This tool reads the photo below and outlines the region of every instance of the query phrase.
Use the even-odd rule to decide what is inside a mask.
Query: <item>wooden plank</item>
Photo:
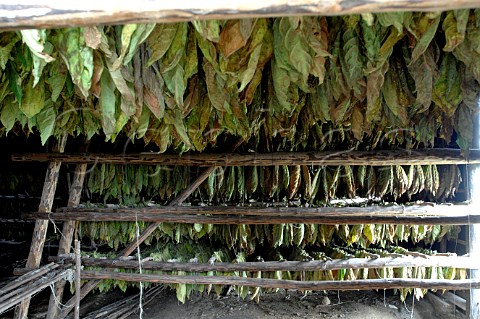
[[[416,256],[394,257],[366,258],[352,258],[346,259],[302,261],[276,261],[254,262],[230,263],[213,263],[162,262],[148,261],[141,262],[142,270],[173,271],[200,272],[219,271],[223,272],[246,271],[309,271],[370,268],[380,268],[389,267],[393,268],[412,267],[447,267],[467,269],[476,269],[480,268],[480,264],[477,259],[466,256]],[[127,269],[138,269],[138,261],[134,260],[121,260],[94,258],[82,258],[81,264],[86,267],[116,268]],[[57,257],[52,259],[57,262],[61,260],[68,263],[74,263],[72,258],[63,259]]]
[[[229,276],[196,276],[137,274],[131,273],[124,273],[105,271],[82,271],[82,279],[108,279],[138,282],[166,283],[171,284],[205,284],[234,285],[253,287],[293,289],[306,290],[365,290],[382,289],[405,288],[440,289],[454,290],[480,287],[480,280],[476,279],[455,280],[411,279],[379,279],[332,281],[306,281],[284,280],[257,278],[248,278]]]
[[[80,202],[87,166],[87,164],[78,164],[76,167],[71,186],[68,203],[68,207],[77,207]],[[67,221],[63,223],[62,236],[59,243],[58,255],[64,255],[70,253],[72,241],[74,236],[76,221]],[[56,283],[49,301],[49,305],[47,313],[47,318],[52,319],[57,317],[59,311],[57,301],[63,301],[63,294],[66,282],[64,279]]]
[[[40,213],[32,213],[22,214],[22,218],[49,219],[56,221],[66,221],[70,220],[83,221],[141,221],[158,223],[162,222],[192,224],[207,224],[228,225],[245,224],[256,225],[293,223],[334,225],[343,224],[353,225],[358,224],[385,224],[422,225],[457,225],[480,224],[480,215],[438,216],[422,216],[384,215],[375,214],[360,216],[350,216],[346,214],[338,216],[311,216],[291,215],[273,216],[269,215],[249,216],[215,215],[216,216],[181,214],[161,214],[136,212],[120,214],[114,213],[80,212],[71,212],[69,213],[52,213],[47,215]]]
[[[20,1],[16,4],[6,0],[1,0],[0,5],[1,18],[0,23],[0,29],[53,28],[106,24],[149,23],[189,21],[205,19],[227,19],[298,15],[334,15],[355,14],[371,12],[420,11],[437,11],[479,7],[478,1],[472,0],[456,0],[452,1],[442,0],[424,0],[420,1],[402,0],[372,0],[368,1],[340,0],[333,1],[321,0],[307,0],[299,1],[277,0],[249,1],[233,0],[229,1],[213,0],[200,2],[189,0],[172,1],[152,0],[123,1],[107,0],[100,1],[86,0],[80,2],[53,0],[36,0]]]
[[[12,155],[12,161],[24,162],[29,161],[60,161],[64,163],[77,164],[81,163],[96,164],[102,163],[117,164],[198,166],[202,167],[225,166],[265,166],[288,165],[318,165],[322,166],[357,165],[383,166],[392,165],[473,164],[480,164],[480,150],[471,150],[465,158],[459,149],[422,149],[420,150],[400,150],[356,151],[349,150],[341,151],[299,152],[283,152],[239,154],[231,153],[208,154],[204,153],[198,154],[184,154],[180,156],[173,154],[143,153],[133,154],[64,154],[44,153],[16,154]]]
[[[46,213],[51,211],[53,204],[56,189],[57,185],[61,162],[50,162],[47,170],[42,193],[42,197],[40,202],[38,212],[47,215]],[[36,220],[35,227],[33,232],[29,255],[26,264],[27,269],[36,269],[40,264],[48,226],[48,220],[42,219],[44,220]],[[25,319],[27,318],[30,301],[30,298],[26,298],[15,310],[14,319]],[[60,153],[64,151],[68,135],[64,134],[60,139],[55,146],[54,152],[60,152]]]

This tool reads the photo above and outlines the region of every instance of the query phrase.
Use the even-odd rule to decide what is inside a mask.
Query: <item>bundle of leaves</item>
[[[110,26],[48,30],[29,30],[2,33],[0,55],[1,80],[0,91],[1,133],[38,130],[43,144],[51,135],[84,134],[89,138],[97,133],[112,141],[121,133],[156,145],[161,153],[169,149],[176,152],[199,151],[215,144],[219,134],[235,135],[247,141],[255,137],[271,152],[270,140],[278,136],[286,139],[291,146],[307,144],[310,131],[341,130],[351,145],[360,142],[371,148],[383,137],[392,145],[404,145],[409,148],[434,146],[436,137],[449,143],[453,138],[464,151],[469,147],[472,135],[472,115],[478,97],[480,76],[480,9],[430,13],[390,13],[357,15],[338,17],[291,17],[221,21],[198,21],[186,23]],[[316,140],[319,149],[328,135]]]

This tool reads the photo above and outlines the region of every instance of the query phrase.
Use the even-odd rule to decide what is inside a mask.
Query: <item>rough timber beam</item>
[[[129,154],[58,154],[50,153],[16,154],[12,155],[12,161],[26,162],[31,161],[59,161],[69,164],[81,163],[96,164],[106,163],[111,164],[163,165],[198,166],[202,167],[225,166],[265,166],[288,165],[319,165],[324,166],[357,165],[383,166],[390,165],[407,165],[480,164],[480,150],[470,150],[466,157],[458,149],[423,149],[421,150],[398,150],[354,151],[350,150],[338,151],[304,152],[281,152],[237,154],[233,153],[193,154],[183,154],[182,156],[171,154],[145,153]]]
[[[277,224],[290,223],[323,224],[335,225],[340,224],[399,224],[412,225],[416,224],[429,225],[463,225],[480,223],[480,213],[469,214],[465,211],[471,211],[474,207],[467,205],[438,205],[427,203],[427,205],[347,207],[260,207],[212,206],[202,207],[198,206],[182,207],[165,206],[161,207],[135,208],[63,208],[54,213],[47,214],[41,213],[30,213],[22,214],[23,218],[49,219],[57,221],[136,221],[184,223],[225,224]]]
[[[418,1],[406,0],[271,0],[256,1],[250,0],[237,0],[227,1],[217,0],[203,1],[181,0],[176,1],[150,0],[125,1],[107,0],[100,1],[96,0],[73,1],[55,0],[27,0],[16,3],[8,0],[0,0],[0,29],[58,28],[73,26],[82,26],[106,24],[149,23],[164,23],[210,19],[230,19],[298,15],[341,15],[380,12],[409,11],[430,11],[449,10],[480,7],[478,0],[422,0]]]

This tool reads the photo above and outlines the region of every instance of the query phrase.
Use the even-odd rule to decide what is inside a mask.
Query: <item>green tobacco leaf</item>
[[[239,92],[243,91],[248,84],[249,84],[253,77],[255,73],[262,49],[262,45],[258,45],[254,50],[250,56],[247,68],[243,74],[242,75],[241,83],[240,87],[237,92]]]
[[[154,62],[160,60],[165,54],[168,50],[174,38],[180,23],[172,23],[170,24],[157,24],[149,36],[147,41],[149,46],[152,50],[152,53],[148,61],[147,66],[151,66]]]
[[[11,52],[16,43],[19,41],[19,37],[15,34],[11,34],[10,38],[7,34],[3,33],[2,36],[4,41],[9,39],[9,40],[8,44],[1,46],[0,47],[0,66],[3,71],[4,69],[5,71],[6,65],[11,56]]]
[[[67,77],[67,71],[65,65],[60,63],[57,59],[52,65],[50,69],[50,75],[46,81],[47,81],[50,86],[51,92],[51,101],[56,102],[59,96],[65,85]]]
[[[33,87],[34,82],[34,78],[32,75],[24,88],[24,95],[20,106],[20,110],[28,117],[26,118],[31,118],[39,113],[43,109],[45,104],[44,97],[45,92],[44,91],[44,82],[40,82],[36,88]]]
[[[107,139],[109,139],[115,131],[116,117],[116,109],[115,86],[108,72],[103,72],[101,78],[100,82],[101,88],[101,94],[99,100],[99,107],[101,112],[102,126]]]
[[[443,111],[449,118],[452,117],[455,112],[457,107],[463,98],[461,87],[461,75],[458,69],[456,60],[451,53],[446,53],[441,64],[438,77],[434,86],[433,91],[432,98],[436,105],[440,106]]]
[[[473,115],[470,109],[466,105],[462,103],[458,108],[455,117],[455,129],[458,134],[457,139],[457,143],[464,152],[469,149],[472,142],[473,134],[473,126],[472,119]]]
[[[423,55],[426,50],[430,44],[435,35],[436,31],[437,31],[441,16],[438,14],[436,18],[432,20],[428,15],[423,15],[421,19],[417,25],[418,29],[415,29],[416,33],[415,36],[417,37],[418,41],[414,49],[413,50],[411,60],[411,64],[415,62],[421,55]]]
[[[134,55],[137,51],[139,47],[149,36],[155,27],[155,24],[139,24],[130,39],[130,42],[128,47],[128,51],[123,60],[123,65],[125,65],[129,64],[132,59]]]
[[[434,77],[437,72],[437,64],[435,60],[433,49],[431,46],[430,48],[426,50],[424,54],[420,57],[413,63],[411,63],[408,67],[409,72],[415,82],[416,92],[416,99],[423,107],[419,112],[423,112],[427,110],[432,102],[432,98]]]
[[[71,76],[72,81],[79,89],[85,99],[88,99],[93,72],[93,51],[90,47],[86,46],[85,38],[80,28],[69,28],[71,29],[58,30],[55,38],[56,42],[55,46],[58,48],[67,66]]]
[[[17,118],[18,118],[20,114],[18,107],[18,105],[11,100],[10,101],[6,100],[10,103],[5,103],[0,113],[0,120],[8,133],[13,127]]]
[[[468,9],[461,10],[449,11],[446,16],[442,23],[442,27],[445,32],[446,43],[443,49],[445,51],[450,52],[454,49],[460,44],[464,41],[466,29],[469,17],[470,10]]]
[[[42,29],[32,29],[30,30],[21,30],[22,40],[29,48],[31,52],[34,66],[33,73],[35,80],[32,86],[36,86],[40,79],[43,70],[47,63],[51,62],[55,59],[50,56],[53,48],[52,48],[51,44],[46,42],[47,36],[46,30]]]
[[[204,39],[208,40],[212,42],[217,43],[220,41],[220,24],[218,20],[197,20],[192,22],[192,23],[196,30],[201,36]]]
[[[137,24],[127,24],[122,27],[121,36],[121,43],[120,54],[113,64],[112,65],[112,69],[114,70],[119,68],[123,63],[124,58],[128,51],[132,37],[138,26]]]
[[[48,139],[53,133],[53,130],[55,126],[56,117],[56,113],[53,106],[53,103],[49,102],[50,106],[41,111],[37,116],[37,126],[40,132],[41,141],[42,145],[44,145]]]

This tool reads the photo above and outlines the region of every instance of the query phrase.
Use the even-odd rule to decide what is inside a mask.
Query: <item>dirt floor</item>
[[[165,289],[156,297],[154,301],[144,306],[143,319],[243,319],[249,318],[276,319],[303,318],[307,319],[324,318],[369,319],[467,319],[465,315],[451,305],[439,304],[429,296],[412,304],[411,298],[405,303],[401,303],[398,296],[385,296],[381,293],[370,291],[330,293],[315,292],[307,295],[294,291],[289,291],[286,296],[284,292],[262,295],[259,305],[253,301],[243,300],[235,296],[218,297],[214,294],[208,295],[195,294],[184,304],[179,303],[173,290]],[[90,313],[125,297],[119,290],[103,294],[91,294],[82,301],[81,308],[81,319]],[[48,303],[49,291],[44,291],[32,300],[29,317],[31,319],[45,318]],[[13,311],[0,315],[0,319],[12,318]],[[138,309],[128,319],[140,318]],[[99,318],[113,318],[110,314],[105,314]],[[135,301],[135,308],[139,305]]]
[[[207,319],[218,318],[232,319],[255,318],[279,319],[296,318],[309,318],[382,319],[427,319],[431,318],[446,319],[462,319],[467,317],[458,311],[454,311],[454,307],[443,307],[433,306],[428,297],[417,302],[412,306],[412,299],[402,305],[397,296],[382,297],[384,295],[374,292],[342,292],[338,295],[337,293],[312,293],[306,296],[299,292],[289,292],[286,298],[284,293],[262,295],[259,305],[252,301],[246,301],[234,296],[222,297],[199,295],[194,296],[184,304],[178,303],[174,292],[166,290],[162,293],[163,297],[145,306],[143,318],[182,319],[203,318]],[[129,316],[129,319],[139,318],[139,314]]]

